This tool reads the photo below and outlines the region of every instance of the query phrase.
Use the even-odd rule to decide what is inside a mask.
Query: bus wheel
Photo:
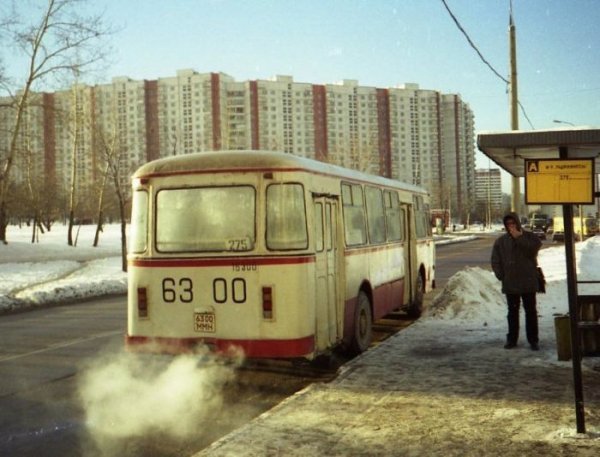
[[[371,343],[372,339],[372,323],[371,304],[367,295],[364,291],[360,291],[358,296],[354,322],[354,331],[351,349],[354,354],[359,354],[367,350]]]
[[[409,317],[416,318],[420,317],[423,311],[423,303],[424,299],[425,283],[422,272],[419,272],[417,279],[416,288],[414,298],[412,303],[408,310]]]

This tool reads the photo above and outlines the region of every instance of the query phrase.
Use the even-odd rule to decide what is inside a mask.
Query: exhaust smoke
[[[233,380],[236,366],[241,362],[241,357],[232,360],[238,363],[225,364],[214,356],[198,353],[173,357],[121,352],[102,356],[95,360],[89,368],[84,371],[79,383],[79,394],[85,413],[88,432],[100,450],[107,449],[115,443],[126,438],[138,437],[151,433],[158,432],[177,438],[183,438],[202,431],[202,423],[218,415],[223,402],[222,389],[225,384]]]

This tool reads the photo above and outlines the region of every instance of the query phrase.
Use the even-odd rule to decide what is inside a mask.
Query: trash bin
[[[569,315],[556,315],[554,319],[556,339],[557,355],[559,361],[567,361],[571,359],[571,342],[570,319]]]

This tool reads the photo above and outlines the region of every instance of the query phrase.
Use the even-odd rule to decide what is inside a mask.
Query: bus
[[[216,353],[242,352],[248,358],[313,359],[339,345],[355,354],[367,350],[372,340],[372,322],[395,310],[403,309],[415,317],[421,314],[424,294],[435,287],[435,249],[429,221],[428,193],[419,187],[284,153],[263,151],[217,151],[162,158],[141,166],[133,175],[131,237],[128,258],[128,317],[126,346],[133,351],[177,353],[194,351],[207,346]]]

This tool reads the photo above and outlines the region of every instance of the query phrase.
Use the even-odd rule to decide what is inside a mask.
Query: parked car
[[[564,242],[565,240],[565,236],[564,231],[554,231],[552,235],[552,241],[555,242]],[[580,241],[580,237],[578,233],[574,233],[573,236],[574,241]]]

